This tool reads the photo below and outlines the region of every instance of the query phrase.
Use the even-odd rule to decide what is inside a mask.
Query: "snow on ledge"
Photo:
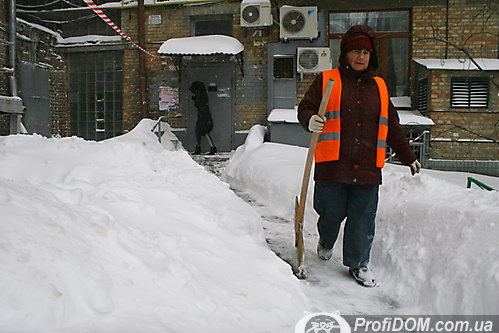
[[[435,124],[432,119],[429,118],[422,115],[419,111],[415,110],[398,110],[399,120],[400,118],[400,124],[403,125],[410,126],[408,125],[417,126],[419,125],[424,126],[431,126],[435,125]]]
[[[238,54],[244,50],[244,46],[236,38],[223,35],[209,35],[205,36],[188,37],[178,38],[172,38],[164,42],[156,53],[171,55],[200,55],[223,54],[229,54],[234,55]]]
[[[415,62],[425,67],[430,70],[478,70],[478,67],[472,62],[468,59],[414,59]],[[475,61],[483,70],[499,70],[499,59],[487,58],[476,58]]]
[[[297,116],[297,107],[296,105],[294,109],[273,109],[270,113],[267,119],[268,122],[273,123],[299,123]]]
[[[398,110],[398,114],[400,119],[400,125],[413,125],[433,126],[434,122],[429,118],[422,115],[419,111],[415,110]],[[268,116],[267,121],[270,123],[276,123],[295,124],[299,123],[297,116],[297,106],[293,109],[273,109]]]

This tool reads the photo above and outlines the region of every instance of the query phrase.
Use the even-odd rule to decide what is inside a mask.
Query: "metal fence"
[[[429,169],[433,169],[445,171],[450,171],[469,172],[486,175],[493,176],[499,176],[499,161],[491,161],[469,160],[440,160],[430,159],[427,166]]]

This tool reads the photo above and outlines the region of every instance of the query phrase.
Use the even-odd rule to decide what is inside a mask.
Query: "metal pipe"
[[[9,46],[10,44],[9,51],[9,65],[12,70],[9,78],[10,82],[10,88],[12,96],[18,96],[17,84],[15,72],[16,48],[16,0],[10,0],[9,17]]]
[[[9,74],[9,79],[11,95],[14,97],[18,97],[18,92],[16,76],[16,41],[17,37],[16,24],[16,0],[10,0],[9,17],[9,65],[11,70]],[[19,134],[21,131],[21,114],[15,112],[10,114],[10,134]]]
[[[140,80],[141,102],[141,107],[143,119],[149,116],[148,110],[147,95],[147,81],[145,61],[145,53],[139,50],[139,74]],[[145,19],[144,14],[145,16],[144,0],[138,0],[138,43],[141,47],[145,49]]]

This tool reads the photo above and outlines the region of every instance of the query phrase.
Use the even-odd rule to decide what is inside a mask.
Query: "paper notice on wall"
[[[159,110],[162,111],[167,111],[171,110],[176,109],[178,108],[179,100],[179,88],[177,87],[169,87],[161,86],[163,87],[159,87]]]

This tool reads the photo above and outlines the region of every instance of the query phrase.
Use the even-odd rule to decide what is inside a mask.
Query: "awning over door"
[[[240,53],[244,50],[243,44],[233,37],[222,35],[209,35],[205,36],[188,37],[178,38],[172,38],[164,42],[156,53],[166,55],[206,55],[221,54],[236,55]]]
[[[163,43],[157,52],[158,54],[165,55],[177,58],[175,66],[176,66],[178,71],[180,71],[182,56],[199,56],[223,54],[235,56],[240,68],[242,76],[244,77],[244,72],[243,68],[242,55],[244,48],[243,44],[238,40],[236,38],[224,35],[207,35],[205,36],[174,38],[169,39]]]

